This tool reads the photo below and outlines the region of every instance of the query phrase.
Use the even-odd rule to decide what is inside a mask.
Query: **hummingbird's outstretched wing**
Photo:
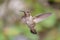
[[[44,20],[44,19],[48,18],[51,14],[52,13],[43,13],[45,14],[40,14],[34,17],[33,16],[33,20],[36,24],[37,23]]]

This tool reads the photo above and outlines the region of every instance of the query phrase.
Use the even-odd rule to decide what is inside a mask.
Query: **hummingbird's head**
[[[24,13],[24,15],[28,17],[29,16],[31,16],[31,10],[27,10],[29,9],[22,11],[20,11]]]

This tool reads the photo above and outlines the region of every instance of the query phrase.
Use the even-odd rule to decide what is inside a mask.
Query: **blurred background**
[[[60,40],[60,0],[0,0],[0,40]],[[20,21],[22,16],[23,16],[23,13],[19,11],[21,10],[22,11],[24,11],[25,10],[25,8],[31,9],[32,13],[31,12],[32,16],[34,16],[41,13],[41,14],[45,13],[49,12],[47,13],[52,13],[52,15],[45,20],[36,24],[35,28],[38,33],[36,34],[32,34],[29,29],[28,26]]]

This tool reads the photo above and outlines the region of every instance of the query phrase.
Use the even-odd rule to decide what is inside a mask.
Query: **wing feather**
[[[33,16],[33,20],[36,24],[37,23],[44,20],[44,19],[48,18],[51,14],[52,13],[43,13],[45,14],[40,14],[34,17]]]

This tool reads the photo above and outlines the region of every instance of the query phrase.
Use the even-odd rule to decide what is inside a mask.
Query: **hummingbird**
[[[50,13],[39,14],[33,17],[31,14],[31,11],[29,10],[27,10],[22,12],[24,12],[24,14],[21,18],[23,23],[24,22],[30,29],[31,33],[36,34],[37,34],[37,33],[35,29],[36,23],[40,22],[44,20],[50,16],[52,14]]]

